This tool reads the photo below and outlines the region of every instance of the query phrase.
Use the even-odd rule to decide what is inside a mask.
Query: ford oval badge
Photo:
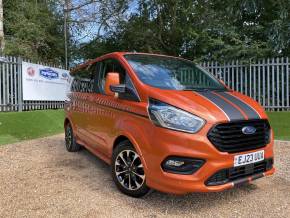
[[[242,128],[242,130],[243,134],[248,135],[254,134],[256,132],[256,128],[252,126],[246,126]]]

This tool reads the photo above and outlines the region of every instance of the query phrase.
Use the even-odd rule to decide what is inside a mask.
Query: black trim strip
[[[264,177],[264,174],[262,173],[258,173],[260,174],[256,174],[251,177],[252,181],[260,178]]]
[[[102,105],[102,106],[117,110],[128,113],[138,116],[149,119],[149,117],[145,115],[133,112],[126,110],[121,109],[108,106],[104,105]]]
[[[257,173],[259,174],[255,174],[249,177],[242,178],[237,180],[233,181],[234,186],[238,186],[243,184],[248,183],[251,181],[264,177],[264,174],[262,173]]]
[[[232,102],[240,108],[241,110],[245,112],[245,113],[248,117],[248,119],[260,119],[260,117],[259,115],[254,109],[244,102],[236,97],[226,92],[220,92],[219,94],[226,98],[227,99]]]
[[[222,110],[223,110],[230,120],[230,121],[239,120],[245,120],[245,118],[241,112],[236,108],[230,104],[222,98],[209,91],[204,91],[206,92],[198,92],[198,93],[216,105]]]
[[[96,102],[92,102],[94,103],[101,106],[116,110],[132,114],[138,116],[149,119],[149,116],[148,116],[141,114],[126,110],[118,108],[112,107],[113,106],[104,105]]]
[[[238,186],[246,183],[249,183],[249,177],[244,177],[246,178],[243,178],[235,180],[232,182],[234,186]]]

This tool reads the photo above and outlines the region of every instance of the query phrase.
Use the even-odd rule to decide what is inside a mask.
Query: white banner
[[[23,99],[24,100],[28,100],[51,101],[63,101],[67,99],[67,93],[69,90],[71,79],[70,74],[69,76],[69,71],[61,69],[49,67],[45,66],[26,62],[22,62]]]

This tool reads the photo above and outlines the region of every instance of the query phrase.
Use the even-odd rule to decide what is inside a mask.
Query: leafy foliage
[[[273,56],[289,56],[290,52],[290,28],[289,11],[290,7],[289,0],[240,0],[236,1],[226,0],[217,1],[213,0],[156,0],[152,1],[146,0],[139,0],[137,10],[130,13],[129,19],[118,21],[118,27],[105,33],[102,38],[98,38],[83,46],[82,53],[86,58],[92,58],[111,51],[124,50],[129,51],[152,52],[181,56],[199,61],[206,60],[220,60],[257,58]]]
[[[4,3],[4,27],[6,42],[5,54],[9,55],[20,56],[36,61],[52,62],[57,63],[63,63],[64,50],[63,33],[63,20],[62,15],[58,13],[57,6],[58,8],[57,1],[41,0],[36,1],[34,0],[18,1],[6,0]]]
[[[70,29],[69,46],[71,61],[93,58],[109,52],[120,51],[152,52],[184,57],[198,61],[214,60],[223,61],[234,59],[255,59],[265,57],[290,55],[290,5],[289,0],[204,0],[67,0],[71,4],[69,21]],[[18,55],[35,60],[55,62],[64,62],[63,15],[63,0],[32,0],[20,1],[4,0],[4,22],[6,45],[5,53],[9,55]]]

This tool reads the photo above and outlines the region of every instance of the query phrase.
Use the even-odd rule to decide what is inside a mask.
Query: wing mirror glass
[[[111,92],[120,94],[121,93],[125,93],[126,92],[126,88],[125,84],[121,84],[117,85],[110,85],[110,90]]]

